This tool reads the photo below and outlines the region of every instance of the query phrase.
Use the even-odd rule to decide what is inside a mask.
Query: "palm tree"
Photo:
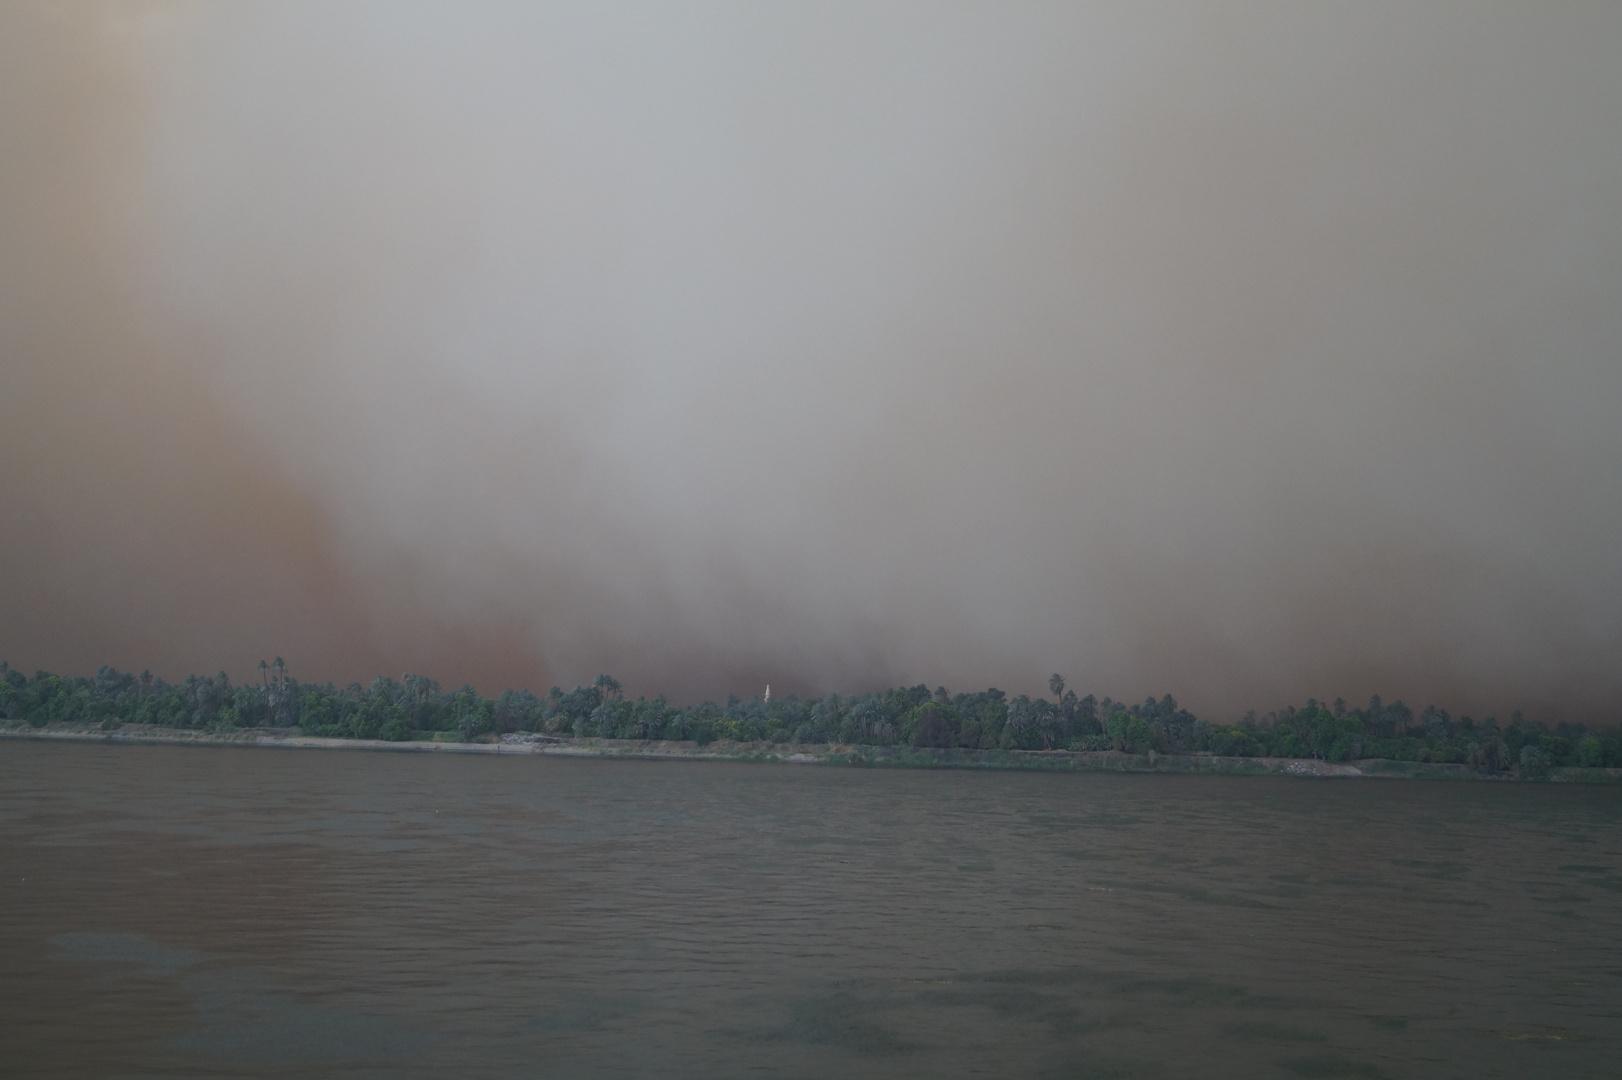
[[[1056,700],[1061,699],[1065,686],[1065,679],[1060,675],[1056,673],[1051,675],[1048,681],[1048,685]]]

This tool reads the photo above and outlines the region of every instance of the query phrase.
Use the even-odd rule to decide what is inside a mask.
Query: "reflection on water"
[[[1341,1077],[1615,1075],[1622,1046],[1622,792],[1561,786],[1151,776],[937,773],[749,765],[0,743],[0,1059],[8,1076],[724,1076]]]

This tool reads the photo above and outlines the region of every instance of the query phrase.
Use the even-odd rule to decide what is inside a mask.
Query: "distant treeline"
[[[1466,764],[1484,772],[1540,773],[1554,766],[1622,766],[1622,739],[1617,731],[1591,731],[1579,723],[1548,727],[1513,714],[1507,725],[1428,707],[1416,717],[1406,704],[1373,698],[1361,709],[1315,701],[1224,725],[1201,720],[1167,696],[1134,704],[1074,694],[1057,674],[1048,682],[1054,699],[1010,696],[997,689],[955,694],[923,685],[812,700],[793,696],[677,707],[661,697],[628,699],[618,681],[607,675],[567,691],[555,687],[544,697],[522,689],[487,698],[466,685],[446,692],[435,680],[416,675],[376,679],[368,686],[300,683],[280,660],[259,664],[259,682],[234,686],[225,673],[170,684],[145,672],[137,676],[103,666],[94,677],[63,677],[40,671],[29,677],[0,661],[0,719],[42,727],[54,721],[97,724],[109,730],[125,722],[198,730],[296,726],[310,735],[404,741],[426,738],[473,740],[517,732],[614,739],[719,741],[1038,750],[1062,749],[1318,758],[1331,761],[1365,758]]]

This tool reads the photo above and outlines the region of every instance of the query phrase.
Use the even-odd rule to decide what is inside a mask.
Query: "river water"
[[[1609,1077],[1622,1068],[1622,789],[1556,785],[884,770],[714,763],[30,743],[0,742],[0,1074],[33,1077],[325,1076],[488,1077]]]

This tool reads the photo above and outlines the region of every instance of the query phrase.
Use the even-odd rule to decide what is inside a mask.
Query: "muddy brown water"
[[[883,770],[774,765],[0,742],[0,1075],[24,1077],[749,1077],[1617,1077],[1622,1059],[1622,789],[1555,785]]]

